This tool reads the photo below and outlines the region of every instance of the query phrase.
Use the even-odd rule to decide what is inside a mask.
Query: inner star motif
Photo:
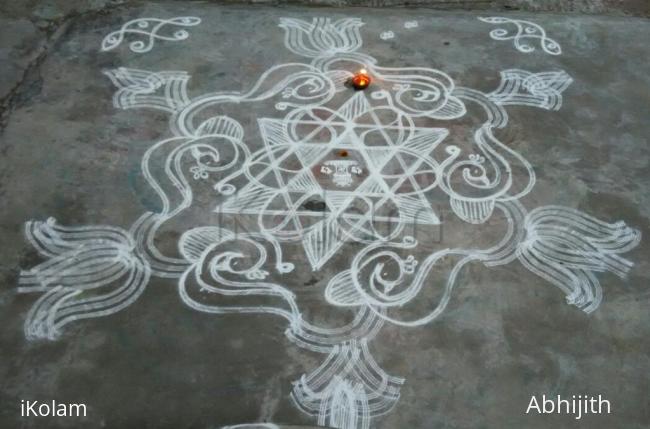
[[[408,115],[393,106],[390,93],[379,90],[370,99],[363,93],[354,94],[336,110],[323,106],[295,109],[281,119],[262,118],[258,120],[264,146],[242,167],[249,182],[234,195],[215,209],[221,213],[257,215],[261,230],[281,240],[301,240],[312,269],[321,268],[346,241],[389,240],[403,232],[405,226],[415,224],[436,225],[440,223],[427,198],[426,193],[436,187],[439,177],[439,166],[431,155],[435,148],[448,134],[448,129],[417,127]]]

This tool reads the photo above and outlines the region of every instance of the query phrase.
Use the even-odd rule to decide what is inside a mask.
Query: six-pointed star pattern
[[[261,118],[258,122],[265,147],[255,153],[244,168],[248,183],[236,194],[217,207],[216,212],[257,215],[261,229],[281,240],[300,239],[313,269],[320,269],[347,240],[384,240],[394,238],[409,223],[436,225],[440,222],[425,194],[438,185],[438,163],[429,155],[448,134],[448,129],[416,127],[410,118],[391,105],[389,92],[379,90],[369,98],[363,93],[355,93],[335,111],[324,106],[295,110],[282,119]],[[345,175],[344,180],[330,175],[332,165],[343,165],[339,174]],[[392,227],[386,232],[378,231],[379,223],[391,223]],[[318,211],[310,208],[309,202],[320,202]],[[347,169],[352,166],[356,167],[355,174]]]

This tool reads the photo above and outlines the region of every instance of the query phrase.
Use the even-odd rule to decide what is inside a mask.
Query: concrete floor
[[[501,70],[564,71],[574,80],[563,92],[559,111],[508,105],[509,124],[497,136],[533,166],[537,184],[520,202],[529,210],[550,204],[571,207],[609,223],[624,221],[645,238],[622,256],[635,264],[625,278],[597,272],[603,288],[603,303],[590,315],[566,303],[564,293],[517,262],[491,267],[474,261],[463,268],[446,311],[433,322],[410,329],[387,322],[368,345],[376,363],[389,375],[405,379],[394,409],[371,420],[372,428],[615,428],[638,429],[650,427],[650,244],[650,121],[650,22],[642,18],[518,13],[507,17],[534,20],[562,47],[562,55],[548,55],[536,41],[534,53],[519,52],[511,41],[492,40],[488,34],[496,26],[479,21],[476,13],[414,9],[386,10],[289,7],[281,8],[151,2],[145,5],[125,6],[65,21],[64,27],[39,26],[25,17],[5,16],[0,42],[6,56],[0,81],[4,105],[0,143],[0,262],[0,427],[15,428],[209,428],[253,422],[316,426],[318,418],[300,411],[290,398],[294,383],[317,368],[327,355],[300,347],[286,335],[287,320],[268,314],[207,314],[190,308],[179,299],[178,279],[153,275],[138,300],[115,314],[69,323],[55,340],[26,338],[23,326],[39,293],[16,293],[20,274],[45,260],[25,238],[23,225],[28,221],[55,218],[62,226],[107,225],[129,229],[142,213],[165,210],[143,175],[141,163],[149,147],[171,136],[169,114],[157,109],[115,109],[112,98],[117,88],[102,71],[118,68],[185,71],[190,77],[188,89],[191,98],[214,91],[248,91],[263,72],[276,64],[306,61],[286,48],[279,18],[361,17],[362,50],[386,67],[426,67],[444,71],[457,85],[486,93],[498,88]],[[321,269],[312,269],[299,242],[285,246],[285,259],[296,266],[292,273],[270,277],[294,293],[303,317],[318,326],[334,327],[351,318],[351,309],[332,306],[323,298],[330,280],[362,250],[361,243],[346,243]],[[100,52],[103,37],[132,18],[198,16],[202,24],[187,28],[189,38],[182,41],[156,41],[150,52],[139,54],[129,49],[130,38],[111,51]],[[459,221],[443,200],[432,203],[442,224],[424,228],[414,255],[418,261],[439,249],[492,243],[508,222],[472,225]],[[196,185],[192,207],[166,224],[156,237],[156,245],[167,254],[178,256],[178,238],[192,227],[216,224],[216,197],[211,185]],[[612,403],[613,413],[575,420],[572,416],[524,414],[531,395],[603,395]],[[89,409],[87,418],[20,418],[20,399],[86,403]],[[277,114],[273,104],[260,102],[232,106],[228,114],[242,122],[245,135],[259,136],[257,119]],[[468,109],[468,115],[451,123],[435,121],[451,131],[441,147],[471,135],[482,112]],[[418,21],[418,28],[404,28],[408,21]],[[391,30],[395,37],[385,40],[380,35]],[[151,160],[161,170],[164,158]]]

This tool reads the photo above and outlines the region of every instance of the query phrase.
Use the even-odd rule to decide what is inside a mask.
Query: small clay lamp
[[[355,90],[363,90],[367,88],[371,83],[371,79],[366,69],[361,69],[350,79],[350,83]]]

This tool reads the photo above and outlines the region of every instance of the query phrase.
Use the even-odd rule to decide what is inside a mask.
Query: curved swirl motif
[[[534,51],[536,48],[529,44],[527,40],[534,39],[539,40],[541,48],[547,53],[551,55],[560,55],[562,51],[560,44],[546,35],[546,31],[539,25],[529,21],[512,19],[503,17],[478,17],[481,21],[492,24],[513,24],[516,28],[516,33],[512,34],[507,30],[503,28],[496,28],[490,32],[491,38],[495,40],[514,40],[515,49],[526,54]]]
[[[290,76],[289,80],[282,82],[282,102],[276,104],[276,109],[281,110],[285,110],[289,107],[296,107],[308,105],[316,105],[320,104],[331,96],[335,88],[335,82],[328,76],[324,76],[319,72],[315,73],[312,71],[306,71],[302,73]]]
[[[459,249],[445,249],[432,254],[422,261],[418,261],[411,255],[401,256],[396,250],[412,249],[416,243],[408,242],[401,245],[394,244],[395,250],[385,250],[386,246],[377,244],[368,246],[353,260],[351,269],[342,272],[331,280],[326,291],[326,298],[331,304],[339,306],[369,306],[381,318],[396,325],[412,327],[426,324],[438,317],[444,310],[449,302],[456,278],[462,267],[470,261],[478,259],[486,259],[484,252]],[[427,301],[435,303],[433,310],[429,308],[420,309],[422,302],[423,287],[434,266],[442,260],[457,256],[459,259],[446,280],[440,293],[431,295],[427,292]],[[394,317],[393,313],[417,315],[410,320]],[[387,313],[380,312],[379,309],[392,310]]]
[[[287,63],[274,66],[261,75],[251,89],[243,93],[222,92],[206,94],[192,100],[174,111],[171,128],[173,133],[180,136],[193,136],[201,122],[197,118],[208,116],[222,116],[226,107],[243,103],[251,103],[277,98],[276,109],[281,111],[300,106],[315,106],[326,102],[332,98],[342,87],[337,76],[331,73],[324,73],[319,69],[311,65],[299,63]]]
[[[322,353],[328,353],[339,344],[359,338],[372,339],[383,325],[380,319],[367,309],[361,309],[349,324],[333,328],[315,326],[303,319],[296,302],[294,294],[284,287],[266,280],[271,274],[270,268],[281,275],[294,271],[294,265],[284,261],[281,247],[278,241],[266,234],[236,234],[224,228],[207,226],[192,229],[183,234],[179,242],[180,253],[190,264],[179,279],[179,291],[182,301],[193,309],[203,312],[217,314],[240,313],[259,313],[281,316],[289,322],[289,327],[285,333],[294,343],[306,349]],[[275,262],[271,263],[265,245],[272,245]]]
[[[165,256],[158,251],[154,241],[156,234],[162,225],[191,206],[194,198],[192,187],[189,177],[218,175],[225,173],[250,157],[249,149],[241,142],[244,134],[240,124],[232,118],[221,116],[203,121],[198,127],[192,137],[175,137],[160,141],[147,150],[141,162],[143,177],[159,198],[160,202],[160,210],[156,213],[146,213],[131,227],[139,249],[148,259],[155,274],[164,277],[176,277],[185,271],[188,265],[185,259]],[[225,148],[229,154],[228,158],[220,154]],[[192,162],[196,164],[191,167],[185,166]]]
[[[112,32],[103,38],[101,49],[103,51],[109,51],[119,46],[123,41],[126,34],[134,34],[145,37],[145,41],[139,40],[129,43],[130,50],[137,53],[144,53],[149,51],[153,48],[155,40],[179,41],[189,38],[189,33],[183,29],[174,30],[171,34],[159,34],[169,26],[181,26],[186,27],[199,25],[202,20],[197,17],[185,16],[168,19],[150,18],[141,18],[132,20],[123,25],[119,30]]]
[[[395,107],[414,117],[426,116],[436,119],[448,120],[463,117],[466,112],[464,103],[452,94],[454,90],[454,82],[447,74],[438,70],[420,67],[394,68],[369,65],[370,72],[379,79],[393,84],[392,90],[394,91]]]
[[[189,306],[200,311],[212,313],[266,313],[280,315],[291,322],[300,317],[293,293],[281,286],[264,281],[270,274],[264,268],[267,262],[267,252],[264,246],[260,244],[254,235],[236,235],[228,230],[216,227],[199,227],[186,232],[179,241],[180,252],[191,264],[180,279],[179,289],[182,300]],[[282,254],[279,246],[275,246],[277,253],[276,271],[284,273],[294,270],[292,265],[282,261]],[[217,303],[206,303],[203,296],[191,297],[191,284],[195,284],[200,291],[209,293],[217,298]],[[231,297],[269,297],[269,303],[265,305],[254,300],[235,301]]]
[[[512,199],[512,195],[508,195],[513,185],[512,165],[509,159],[520,164],[527,173],[529,179],[528,184],[520,194],[527,194],[534,184],[535,178],[534,170],[527,160],[517,154],[494,137],[491,126],[485,125],[475,132],[474,138],[479,154],[470,154],[467,159],[457,160],[460,154],[459,148],[452,146],[447,147],[447,152],[450,156],[441,164],[444,179],[441,183],[441,187],[449,196],[452,209],[459,217],[467,222],[477,224],[485,222],[491,215],[496,201],[503,198]]]

